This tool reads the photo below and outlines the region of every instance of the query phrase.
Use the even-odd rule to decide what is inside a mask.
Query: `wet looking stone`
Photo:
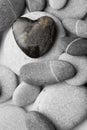
[[[13,33],[16,41],[18,45],[23,51],[24,53],[32,58],[37,58],[45,54],[52,46],[55,40],[55,39],[57,32],[56,25],[53,19],[47,16],[46,16],[39,18],[40,19],[34,21],[24,17],[19,18],[14,24],[13,27]]]

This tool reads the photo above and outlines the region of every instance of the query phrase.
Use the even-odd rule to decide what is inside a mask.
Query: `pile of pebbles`
[[[0,130],[87,130],[87,0],[12,0],[1,0],[0,3]]]

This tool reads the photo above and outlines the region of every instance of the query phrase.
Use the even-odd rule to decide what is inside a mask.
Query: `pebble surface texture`
[[[66,3],[67,0],[49,0],[49,3],[52,8],[58,10],[56,9],[60,9],[63,8]]]
[[[15,90],[13,94],[13,103],[18,106],[22,106],[23,107],[32,103],[33,103],[39,94],[40,92],[40,87],[30,85],[26,83],[23,82],[19,84],[19,85]]]
[[[75,68],[77,72],[75,76],[73,78],[66,80],[67,83],[73,85],[82,85],[86,83],[87,81],[87,58],[82,56],[83,57],[77,56],[72,56],[68,54],[65,53],[63,54],[59,57],[59,61],[60,60],[66,61],[72,64]]]
[[[67,47],[66,49],[66,53],[67,53],[74,56],[87,56],[87,39],[78,38],[76,39],[71,42],[70,43]]]
[[[2,46],[2,49],[0,51],[0,64],[2,64],[10,68],[17,74],[19,74],[19,71],[21,67],[25,64],[30,62],[35,61],[38,59],[36,58],[32,59],[24,53],[23,52],[18,46],[13,35],[12,28],[9,28],[11,29],[7,32],[6,31],[6,35],[3,36],[4,38]],[[60,40],[61,37],[65,36],[65,32],[61,23],[59,19],[56,18],[56,17],[49,14],[45,12],[35,12],[31,13],[28,13],[23,16],[26,17],[30,19],[35,20],[39,19],[39,18],[44,16],[48,16],[53,18],[56,24],[59,31],[58,30],[58,35],[54,45],[48,52],[48,53],[39,59],[45,60],[52,59],[56,59],[54,58],[58,59],[59,55],[64,51],[67,45],[64,44],[66,44],[64,41],[62,45],[62,42]],[[8,40],[8,45],[7,43]]]
[[[20,1],[22,0],[0,0],[0,32],[3,31],[12,25],[15,20],[22,14],[25,6],[25,0]]]
[[[29,10],[29,11],[33,12],[34,11],[41,11],[45,8],[46,2],[45,0],[26,0],[27,6]]]
[[[28,129],[29,130],[56,130],[53,125],[49,120],[50,119],[46,119],[48,118],[46,117],[40,113],[39,112],[31,111],[33,112],[29,112],[26,117],[26,125]]]
[[[3,130],[28,130],[26,126],[26,122],[25,118],[26,114],[24,110],[18,107],[11,105],[6,105],[8,106],[1,107],[0,110],[0,129]]]
[[[70,32],[74,34],[75,34],[80,37],[87,38],[87,22],[83,20],[70,18],[67,18],[63,20],[63,24],[66,29]]]
[[[23,66],[20,71],[20,76],[21,80],[22,80],[28,83],[36,85],[54,84],[55,83],[60,82],[73,77],[75,74],[75,70],[74,68],[70,63],[62,61],[54,61],[56,60],[52,61],[39,62],[33,63],[29,63]]]
[[[65,18],[71,18],[69,17],[74,18],[82,18],[86,15],[87,11],[87,0],[68,0],[66,6],[62,9],[60,10],[56,10],[54,9],[49,6],[46,6],[48,7],[44,10],[54,15],[55,16],[56,16],[62,20]]]
[[[49,118],[55,125],[58,130],[70,130],[77,125],[85,118],[87,111],[87,91],[85,87],[83,86],[73,86],[69,85],[64,82],[65,83],[62,83],[45,87],[38,97],[35,103],[35,109],[43,114]]]
[[[53,45],[56,32],[56,25],[53,19],[49,17],[45,16],[40,18],[36,21],[33,21],[27,18],[23,18],[23,17],[19,19],[14,23],[13,28],[13,33],[15,38],[18,45],[23,51],[24,53],[33,58],[37,58],[41,56],[47,52],[51,47]]]
[[[17,86],[17,78],[14,72],[13,72],[8,68],[2,65],[0,65],[0,103],[2,103],[10,99],[11,98],[14,91]]]

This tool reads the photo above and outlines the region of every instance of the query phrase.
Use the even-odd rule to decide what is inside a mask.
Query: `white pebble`
[[[87,91],[85,87],[83,86],[72,86],[67,84],[67,83],[64,82],[59,84],[48,86],[45,88],[43,90],[38,97],[35,103],[34,108],[35,110],[40,112],[46,116],[54,123],[58,130],[60,127],[60,130],[70,130],[77,125],[84,119],[87,112]]]

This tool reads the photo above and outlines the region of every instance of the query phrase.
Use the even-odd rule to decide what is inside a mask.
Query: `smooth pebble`
[[[65,28],[70,32],[78,36],[83,38],[87,38],[87,22],[83,20],[79,19],[69,18],[67,18],[62,21]]]
[[[85,120],[80,124],[79,123],[79,127],[78,125],[75,129],[72,130],[87,130],[87,119]]]
[[[30,84],[39,85],[39,86],[41,85],[52,84],[63,81],[67,79],[72,78],[75,74],[76,73],[74,67],[70,64],[68,62],[64,62],[59,60],[60,61],[54,60],[52,61],[38,62],[34,63],[36,62],[32,63],[29,63],[23,66],[22,67],[20,70],[20,75],[21,81],[24,81]]]
[[[41,11],[45,8],[46,2],[45,0],[26,0],[27,6],[30,12],[31,10],[31,12],[34,11]]]
[[[54,126],[50,120],[42,114],[38,112],[34,111],[30,112],[26,115],[26,125],[28,129],[29,130],[56,130]]]
[[[70,130],[83,121],[85,118],[87,114],[87,89],[83,86],[73,86],[66,84],[68,83],[63,82],[62,83],[54,85],[48,86],[45,87],[40,94],[36,100],[35,104],[34,105],[34,109],[39,112],[48,117],[54,124],[58,130]]]
[[[52,8],[58,10],[56,9],[60,9],[63,8],[66,3],[67,0],[49,0],[49,4]]]
[[[19,74],[19,71],[21,67],[25,64],[33,61],[37,61],[37,60],[29,58],[26,54],[25,55],[21,49],[20,49],[16,43],[15,39],[12,32],[12,27],[6,34],[3,38],[3,40],[1,44],[0,57],[0,64],[6,65],[6,66],[11,68],[16,74]],[[47,59],[47,60],[49,59],[53,59],[57,58],[57,60],[59,56],[63,51],[63,49],[62,49],[65,43],[62,45],[60,38],[64,36],[65,36],[65,32],[63,27],[60,21],[60,20],[53,16],[48,13],[44,12],[34,12],[32,13],[28,13],[23,16],[24,17],[30,18],[30,19],[34,20],[38,19],[43,16],[47,16],[51,17],[55,20],[58,30],[59,28],[58,35],[58,36],[56,40],[54,45],[47,54],[48,55],[43,56],[43,58],[40,58],[45,60]],[[8,40],[8,45],[7,43]]]
[[[24,82],[20,83],[19,85],[15,90],[13,94],[13,102],[15,105],[24,107],[25,106],[33,103],[39,94],[40,92],[40,87],[36,86],[33,86]]]
[[[18,107],[11,105],[6,105],[8,106],[1,107],[0,110],[0,129],[3,130],[28,130],[26,124],[26,118],[25,120],[26,112],[24,110]]]
[[[79,38],[76,39],[71,41],[69,45],[68,45],[66,49],[66,53],[67,53],[74,56],[86,56],[87,54],[87,39]]]
[[[36,58],[40,57],[46,53],[46,52],[50,50],[50,49],[54,43],[56,37],[55,36],[56,32],[57,34],[56,28],[56,24],[52,18],[47,16],[43,16],[45,17],[41,17],[37,20],[33,21],[32,20],[25,17],[22,17],[18,19],[17,20],[13,25],[13,33],[16,41],[18,45],[26,55],[30,56],[32,58]]]
[[[66,53],[63,53],[59,58],[59,60],[66,61],[72,64],[75,68],[77,72],[75,76],[70,79],[66,80],[67,83],[73,85],[82,85],[86,83],[87,81],[87,57],[83,56],[82,57],[80,56],[72,56]]]
[[[2,103],[6,101],[11,98],[14,91],[17,86],[17,77],[14,72],[10,69],[2,65],[0,65],[0,103]]]

